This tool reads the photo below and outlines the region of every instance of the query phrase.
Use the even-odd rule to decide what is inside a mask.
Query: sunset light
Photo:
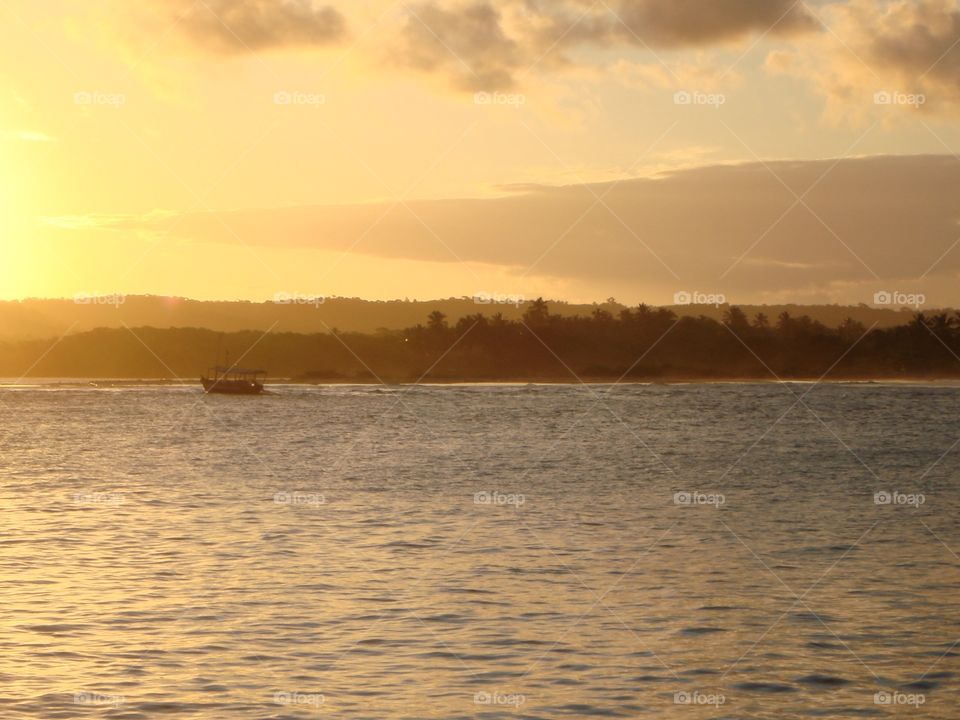
[[[960,698],[960,0],[0,0],[0,719],[390,720],[891,718],[954,720]]]

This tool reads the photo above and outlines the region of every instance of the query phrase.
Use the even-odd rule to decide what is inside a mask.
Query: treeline
[[[355,298],[322,298],[278,293],[278,302],[200,301],[177,297],[105,295],[64,299],[31,299],[19,301],[0,301],[0,342],[16,342],[57,337],[68,332],[84,332],[102,328],[146,327],[167,328],[204,328],[227,333],[251,330],[299,333],[327,333],[334,327],[346,332],[374,333],[382,329],[399,330],[413,326],[435,310],[444,313],[453,325],[467,315],[500,313],[508,320],[519,321],[533,301],[491,295],[419,301],[372,301]],[[877,327],[893,327],[907,322],[911,316],[910,310],[892,306],[872,307],[871,306],[814,305],[741,306],[751,317],[762,311],[774,317],[785,311],[797,316],[806,315],[831,327],[836,327],[848,317]],[[548,301],[550,313],[566,317],[588,317],[598,308],[617,316],[628,307],[610,297],[605,303],[583,304]],[[669,308],[681,317],[704,315],[721,321],[728,306],[678,305]]]
[[[0,375],[10,377],[173,378],[194,379],[227,354],[237,365],[267,369],[272,378],[291,378],[317,382],[382,381],[609,380],[750,379],[791,378],[923,378],[960,377],[960,314],[916,315],[910,323],[890,328],[870,328],[852,318],[836,327],[785,312],[772,319],[761,312],[751,317],[737,307],[727,308],[722,318],[678,316],[670,310],[642,306],[613,313],[599,308],[586,318],[553,314],[545,301],[537,300],[516,321],[500,315],[472,314],[450,323],[444,313],[435,310],[424,323],[396,332],[303,334],[252,331],[225,333],[193,328],[164,329],[150,328],[100,329],[52,341],[0,345]]]

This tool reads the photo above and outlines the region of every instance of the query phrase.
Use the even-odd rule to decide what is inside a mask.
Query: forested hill
[[[178,298],[90,294],[67,299],[0,302],[0,341],[44,339],[101,328],[146,327],[165,328],[203,328],[224,332],[251,330],[303,333],[330,332],[333,328],[343,332],[373,333],[381,329],[398,330],[416,325],[432,311],[442,312],[454,323],[466,316],[482,312],[488,315],[500,313],[507,319],[518,320],[531,304],[521,299],[494,295],[426,301],[396,301],[382,302],[348,298],[324,298],[280,292],[276,302],[207,302]],[[805,315],[830,327],[836,327],[849,317],[868,326],[891,327],[908,322],[913,311],[883,307],[826,305],[822,306],[745,306],[741,308],[751,317],[760,312],[775,318],[785,311],[796,317]],[[626,308],[615,301],[589,305],[548,302],[550,312],[562,316],[589,316],[598,309],[616,316]],[[681,316],[722,318],[727,306],[691,305],[666,308]]]
[[[368,333],[297,333],[251,330],[224,334],[207,329],[104,328],[51,340],[0,343],[0,377],[148,378],[195,379],[226,351],[238,365],[268,369],[271,378],[294,378],[317,381],[529,381],[822,378],[960,378],[960,315],[917,315],[905,324],[889,328],[869,327],[852,318],[834,328],[805,316],[749,316],[740,308],[728,308],[720,321],[707,317],[680,317],[668,309],[623,309],[616,315],[598,308],[588,317],[569,317],[551,312],[547,303],[536,301],[515,321],[500,315],[473,314],[453,322],[436,310],[424,322],[406,329]]]

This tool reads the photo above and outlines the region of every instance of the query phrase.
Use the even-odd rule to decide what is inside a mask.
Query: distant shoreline
[[[723,319],[681,317],[671,311],[643,306],[614,315],[600,308],[590,317],[568,317],[552,314],[547,303],[537,299],[517,321],[477,314],[451,324],[443,312],[435,311],[423,323],[401,330],[366,334],[273,332],[222,333],[201,328],[162,329],[153,327],[93,330],[48,343],[0,344],[0,375],[14,379],[30,373],[33,382],[101,382],[140,380],[144,382],[195,383],[215,365],[233,360],[238,367],[255,369],[279,382],[334,385],[409,384],[606,384],[623,382],[646,384],[813,382],[827,376],[834,382],[940,383],[960,378],[960,315],[914,316],[911,322],[884,330],[849,319],[835,329],[806,316],[796,317],[784,312],[774,320],[759,312],[752,320],[738,307],[727,308]]]
[[[554,378],[549,377],[492,379],[486,378],[405,378],[364,379],[360,378],[332,378],[319,381],[290,378],[267,379],[267,388],[274,386],[369,386],[373,387],[428,386],[462,386],[595,385],[652,386],[687,385],[800,384],[896,385],[915,385],[960,387],[960,377],[866,377],[824,378],[803,376],[778,378],[767,377],[723,378],[628,378],[620,380],[614,377]],[[0,388],[33,387],[109,387],[144,386],[201,388],[199,381],[164,378],[0,378]]]

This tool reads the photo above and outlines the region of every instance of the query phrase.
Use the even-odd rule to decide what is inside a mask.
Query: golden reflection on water
[[[878,388],[851,399],[829,387],[812,402],[868,463],[885,463],[900,488],[924,489],[929,499],[918,508],[875,505],[875,483],[843,446],[816,435],[803,417],[789,418],[721,484],[716,480],[790,402],[773,388],[622,389],[609,402],[629,428],[608,415],[590,416],[558,446],[547,426],[567,427],[592,401],[573,389],[431,389],[414,392],[387,417],[395,399],[368,389],[298,389],[258,404],[200,400],[190,391],[153,388],[110,394],[88,391],[8,393],[19,415],[5,419],[0,638],[4,717],[530,717],[772,717],[855,714],[947,718],[957,701],[958,577],[956,463],[948,456],[921,485],[910,483],[910,466],[943,452],[929,435],[894,435],[876,418],[927,414],[955,397]],[[675,504],[678,490],[722,494],[723,504]],[[868,434],[851,435],[851,409]],[[753,414],[735,408],[746,392]],[[903,468],[886,456],[892,441]]]

